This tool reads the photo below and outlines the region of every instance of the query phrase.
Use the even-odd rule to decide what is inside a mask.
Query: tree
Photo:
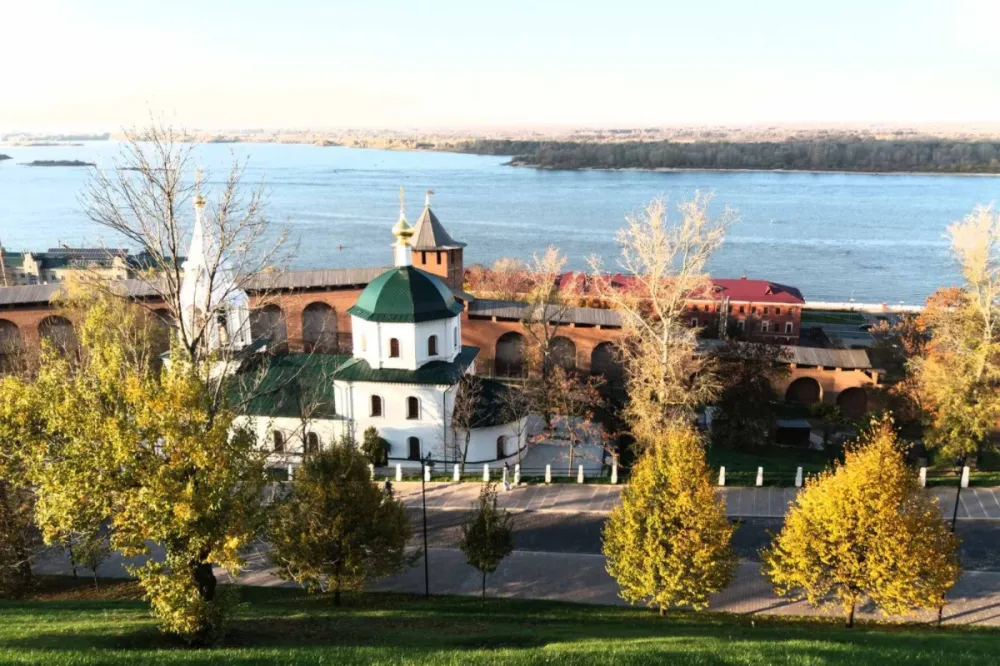
[[[401,571],[414,558],[407,558],[405,550],[412,531],[403,503],[385,494],[371,481],[366,458],[350,440],[345,440],[307,459],[292,480],[289,493],[278,502],[268,533],[272,550],[270,556],[282,577],[296,582],[311,592],[333,592],[335,605],[341,605],[341,590],[360,590],[369,582]]]
[[[723,502],[715,495],[701,440],[690,425],[672,424],[646,449],[633,467],[629,485],[623,490],[621,503],[613,509],[603,529],[602,538],[608,572],[618,581],[622,597],[632,603],[642,602],[662,613],[673,607],[691,607],[697,610],[708,607],[710,595],[724,589],[731,580],[736,559],[730,543],[735,527],[729,524]]]
[[[0,377],[0,597],[21,595],[29,590],[33,582],[31,565],[40,543],[38,533],[33,524],[35,497],[27,478],[23,432],[29,428],[31,416],[27,398],[18,390],[21,382],[14,377]]]
[[[879,387],[872,387],[888,412],[892,413],[901,433],[919,439],[923,433],[922,421],[924,414],[918,378],[914,372],[914,361],[924,355],[929,337],[923,315],[902,314],[894,324],[884,320],[870,330],[874,342],[868,353],[874,366],[885,370]],[[928,302],[928,309],[934,310],[933,297]]]
[[[503,257],[496,260],[490,268],[479,265],[471,266],[466,276],[466,285],[469,292],[481,298],[491,298],[508,301],[515,300],[521,297],[531,289],[529,277],[527,268],[521,260]]]
[[[786,516],[783,530],[762,554],[765,566],[778,594],[807,599],[810,604],[818,605],[831,595],[842,605],[847,627],[852,627],[856,604],[866,595],[886,614],[904,614],[919,608],[939,608],[960,572],[956,551],[957,541],[947,528],[935,499],[924,493],[913,470],[907,467],[890,417],[878,419],[853,447],[847,449],[844,463],[832,470],[810,478]]]
[[[713,399],[719,389],[711,369],[712,358],[697,353],[697,330],[688,326],[684,319],[688,299],[692,294],[707,293],[712,287],[705,270],[708,260],[721,244],[726,231],[736,218],[734,212],[727,208],[718,219],[708,212],[711,196],[696,193],[692,199],[678,204],[679,220],[667,219],[667,205],[665,199],[654,199],[637,215],[626,218],[627,225],[617,233],[617,241],[621,250],[619,266],[626,274],[627,286],[619,286],[603,270],[599,260],[592,260],[593,284],[603,299],[619,313],[623,324],[622,338],[618,346],[625,374],[629,397],[624,414],[640,447],[656,441],[672,421],[691,419],[697,407]]]
[[[515,386],[507,386],[506,390],[499,392],[499,407],[501,411],[503,421],[509,424],[510,428],[518,447],[518,462],[521,462],[522,450],[521,444],[524,439],[528,426],[528,419],[531,413],[531,402],[523,390]]]
[[[776,382],[788,375],[787,352],[779,345],[760,343],[751,343],[728,340],[714,350],[718,372],[723,387],[715,404],[718,413],[712,421],[712,436],[714,444],[736,450],[746,450],[766,444],[770,440],[775,418],[775,405],[778,397],[773,388]]]
[[[480,406],[483,396],[482,380],[475,374],[464,374],[461,378],[456,389],[456,395],[452,411],[451,420],[452,435],[456,451],[456,457],[460,464],[460,469],[464,474],[472,432],[481,418]],[[461,432],[462,440],[458,439]]]
[[[482,603],[485,608],[487,574],[492,573],[497,569],[501,561],[513,551],[513,516],[505,510],[498,508],[496,485],[492,483],[485,483],[482,488],[477,502],[473,507],[473,511],[462,527],[462,536],[460,547],[469,565],[480,571],[482,576]]]
[[[526,293],[527,303],[523,311],[522,322],[524,328],[533,342],[533,351],[537,359],[538,369],[543,376],[547,375],[552,367],[561,360],[553,358],[553,343],[566,319],[566,315],[571,305],[568,299],[569,294],[559,288],[559,280],[567,259],[554,247],[549,246],[543,255],[535,254],[526,274],[528,289]]]
[[[106,522],[111,530],[111,546],[127,557],[151,555],[151,543],[163,547],[163,556],[129,568],[140,582],[162,627],[193,642],[205,642],[220,636],[232,607],[230,594],[217,594],[213,563],[237,573],[243,563],[242,550],[257,538],[263,515],[261,496],[266,483],[265,453],[259,450],[254,432],[238,423],[233,413],[216,405],[216,390],[191,363],[173,363],[161,371],[145,344],[151,323],[138,306],[100,290],[80,302],[80,354],[70,358],[45,345],[37,379],[5,382],[3,389],[24,399],[20,444],[29,452],[28,477],[37,490],[36,519],[47,542],[61,542],[63,537]]]
[[[187,143],[184,133],[154,121],[146,128],[128,130],[110,170],[95,169],[81,200],[88,218],[139,248],[149,267],[135,277],[163,303],[146,307],[165,307],[177,328],[177,352],[196,362],[204,355],[209,332],[233,296],[250,288],[264,293],[277,275],[274,268],[286,259],[283,246],[287,231],[272,229],[265,214],[266,198],[262,187],[246,189],[242,182],[247,164],[234,160],[213,203],[206,205],[203,223],[210,246],[203,249],[208,264],[206,289],[212,300],[199,305],[199,317],[182,317],[181,288],[191,226],[188,214],[191,196],[202,197],[199,188],[190,184],[196,145]]]
[[[98,570],[100,566],[110,553],[110,547],[105,534],[98,532],[86,535],[74,546],[74,556],[79,564],[92,572],[94,581],[95,589],[99,589]]]
[[[1000,271],[1000,215],[990,207],[978,207],[963,220],[948,227],[953,251],[961,267],[964,283],[963,290],[950,290],[929,301],[922,318],[931,335],[923,356],[915,359],[913,364],[922,404],[926,411],[926,438],[928,443],[939,448],[947,455],[959,459],[961,464],[987,447],[1000,415]]]
[[[369,463],[376,466],[382,466],[387,464],[387,452],[386,441],[380,436],[377,427],[371,426],[364,431],[362,441],[362,450]]]
[[[566,438],[568,449],[568,473],[572,475],[577,445],[588,440],[601,440],[599,425],[594,422],[594,413],[603,400],[598,389],[599,378],[589,376],[584,376],[559,366],[554,366],[545,377],[540,380],[537,391],[539,406],[548,409],[549,416],[546,435],[550,440]]]

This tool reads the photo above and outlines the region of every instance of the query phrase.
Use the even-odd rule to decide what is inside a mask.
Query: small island
[[[8,160],[11,159],[10,156],[4,154],[0,154],[0,161]]]
[[[34,167],[95,167],[96,163],[77,160],[35,160],[35,161],[24,163],[25,166]]]

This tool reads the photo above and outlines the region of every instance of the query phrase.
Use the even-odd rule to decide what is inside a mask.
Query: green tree
[[[497,569],[501,561],[513,551],[513,517],[505,510],[498,508],[496,485],[491,483],[483,484],[478,500],[466,522],[462,527],[462,537],[460,548],[469,564],[481,572],[482,580],[482,602],[485,607],[487,574],[492,573]]]
[[[904,614],[918,608],[939,608],[960,572],[956,551],[957,541],[947,528],[935,499],[924,493],[913,470],[907,467],[890,417],[877,421],[845,455],[845,463],[809,479],[787,515],[782,531],[762,554],[766,569],[778,593],[804,599],[817,606],[832,594],[842,605],[847,627],[853,626],[856,604],[866,595],[886,614]]]
[[[107,537],[99,532],[83,536],[74,547],[74,556],[79,564],[92,572],[95,588],[99,590],[98,570],[102,563],[110,554],[110,547]]]
[[[369,426],[363,433],[362,448],[364,455],[370,464],[377,466],[382,466],[387,464],[387,452],[385,440],[380,436],[377,428],[373,426]]]
[[[30,453],[28,477],[37,490],[36,519],[48,543],[61,543],[66,536],[106,522],[111,530],[111,546],[127,557],[150,555],[153,543],[163,548],[163,556],[130,569],[138,578],[162,627],[193,642],[205,642],[220,637],[232,606],[230,595],[217,595],[213,563],[237,573],[243,563],[242,550],[257,537],[263,516],[261,497],[266,481],[264,456],[251,429],[238,424],[233,413],[217,407],[217,387],[200,375],[198,366],[177,362],[161,372],[147,345],[151,322],[137,306],[101,291],[78,300],[80,353],[70,358],[46,346],[36,379],[5,382],[2,391],[22,395],[29,417],[21,431],[22,446]]]
[[[781,345],[741,342],[729,340],[714,350],[713,354],[717,360],[717,370],[723,386],[715,405],[719,412],[712,422],[712,434],[713,444],[736,450],[746,450],[766,444],[770,441],[775,419],[775,406],[778,398],[772,386],[788,374],[787,354]]]
[[[411,526],[405,509],[400,501],[386,495],[370,479],[367,459],[350,441],[341,441],[327,450],[308,458],[296,474],[287,495],[278,502],[269,530],[269,540],[272,546],[271,558],[283,578],[295,581],[310,591],[333,592],[335,606],[340,604],[342,590],[360,590],[369,582],[399,572],[416,558],[406,556],[406,545],[411,535]]]
[[[675,424],[666,430],[642,455],[633,468],[629,485],[623,490],[621,503],[613,509],[603,529],[603,551],[607,559],[608,572],[618,581],[622,597],[632,603],[642,602],[662,613],[673,607],[691,607],[697,610],[707,607],[710,595],[724,589],[731,579],[736,560],[730,542],[735,529],[727,520],[724,504],[715,494],[700,437],[690,426]]]

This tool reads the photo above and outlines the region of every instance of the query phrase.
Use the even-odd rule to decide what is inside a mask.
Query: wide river
[[[501,166],[506,158],[437,153],[388,151],[271,144],[212,144],[198,148],[197,161],[208,170],[207,191],[217,186],[233,156],[249,160],[246,182],[264,182],[268,192],[268,216],[278,225],[286,225],[296,246],[292,268],[379,266],[391,263],[389,230],[398,217],[398,186],[406,187],[408,218],[414,223],[421,210],[425,189],[434,188],[433,210],[454,237],[467,242],[466,263],[489,263],[501,256],[527,257],[551,244],[569,258],[568,268],[583,269],[590,255],[603,256],[606,265],[614,268],[618,251],[614,237],[625,216],[659,194],[676,201],[698,190],[715,192],[715,209],[731,205],[741,217],[710,266],[715,276],[764,278],[797,286],[809,300],[919,303],[939,285],[956,283],[959,279],[945,239],[946,227],[979,205],[1000,199],[1000,179],[994,177],[736,172],[558,172]],[[0,243],[12,250],[117,242],[83,215],[79,200],[90,169],[66,167],[30,168],[19,163],[45,159],[79,159],[108,167],[119,146],[109,141],[74,147],[0,147],[0,153],[14,158],[0,162]]]

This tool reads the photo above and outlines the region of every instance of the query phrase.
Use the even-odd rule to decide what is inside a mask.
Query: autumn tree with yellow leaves
[[[845,462],[834,469],[809,479],[787,515],[783,529],[763,555],[764,566],[778,594],[804,599],[817,606],[832,598],[841,604],[847,627],[853,626],[855,608],[867,596],[884,614],[897,615],[942,607],[946,592],[954,585],[960,573],[956,538],[949,531],[935,499],[924,493],[913,470],[907,466],[890,418],[884,418],[876,422],[845,454]]]
[[[728,523],[724,504],[714,493],[703,445],[697,433],[690,426],[675,424],[670,427],[646,450],[633,468],[630,483],[622,492],[622,501],[611,513],[603,531],[603,551],[607,559],[607,570],[619,583],[622,598],[632,603],[643,603],[663,613],[673,607],[701,609],[708,606],[710,595],[724,589],[731,580],[736,561],[730,542],[735,528]]]
[[[19,398],[20,445],[27,454],[27,473],[37,493],[36,520],[47,542],[59,543],[66,535],[109,525],[111,546],[127,557],[153,555],[146,563],[129,569],[137,576],[162,628],[194,642],[206,642],[218,636],[232,606],[230,596],[217,590],[213,564],[235,572],[243,565],[242,550],[258,536],[263,514],[261,495],[266,482],[264,454],[258,450],[253,432],[239,426],[233,413],[216,406],[215,389],[192,364],[175,363],[160,371],[146,344],[152,323],[143,310],[123,300],[98,291],[77,304],[79,352],[69,357],[46,345],[36,378],[9,379],[0,385],[0,404]],[[154,552],[152,543],[162,549],[162,556]]]

